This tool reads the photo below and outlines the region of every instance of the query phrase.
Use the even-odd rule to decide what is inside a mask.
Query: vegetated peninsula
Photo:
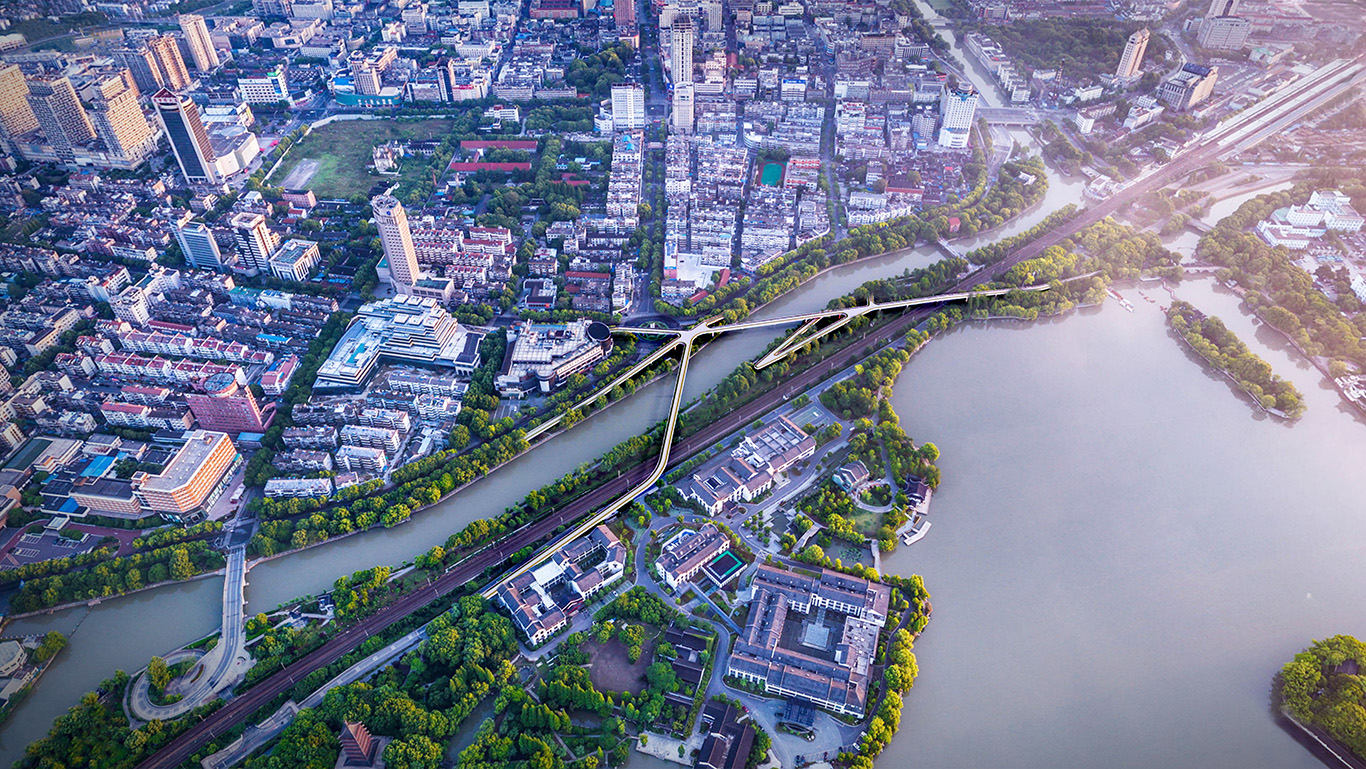
[[[1330,740],[1329,749],[1345,749],[1359,759],[1366,760],[1366,680],[1366,643],[1347,635],[1338,635],[1325,640],[1316,641],[1284,666],[1273,683],[1273,700],[1280,710],[1320,740]]]
[[[1167,321],[1190,347],[1211,365],[1234,381],[1267,412],[1292,419],[1302,416],[1305,409],[1301,395],[1292,383],[1273,373],[1270,364],[1251,351],[1244,342],[1217,317],[1207,316],[1189,303],[1177,300],[1167,311]]]

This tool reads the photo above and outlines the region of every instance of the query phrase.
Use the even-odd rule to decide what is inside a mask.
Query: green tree
[[[154,656],[149,663],[147,670],[147,674],[152,687],[157,692],[163,691],[170,682],[171,678],[169,669],[164,659],[158,656]]]

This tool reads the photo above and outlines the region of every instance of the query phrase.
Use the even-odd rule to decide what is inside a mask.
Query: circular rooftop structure
[[[592,340],[599,343],[605,342],[611,338],[611,333],[610,329],[606,324],[599,321],[593,321],[587,328],[586,332],[588,337]]]
[[[236,390],[237,384],[234,374],[229,372],[220,372],[222,373],[214,374],[204,380],[203,385],[206,394],[217,396],[229,395]]]

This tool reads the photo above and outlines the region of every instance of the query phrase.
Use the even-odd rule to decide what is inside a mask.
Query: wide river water
[[[1179,295],[1220,316],[1305,393],[1310,412],[1292,428],[1265,418],[1199,365],[1165,331],[1159,310],[1132,291],[1134,315],[1112,305],[1046,323],[970,325],[933,342],[910,365],[896,387],[894,404],[912,436],[939,444],[946,481],[934,501],[932,536],[888,560],[891,571],[923,573],[938,608],[918,649],[923,674],[908,701],[902,732],[879,763],[888,766],[1017,766],[1168,765],[1314,766],[1313,760],[1273,725],[1266,708],[1267,682],[1278,665],[1312,637],[1360,630],[1366,609],[1360,586],[1366,554],[1366,522],[1360,515],[1363,484],[1354,474],[1366,454],[1366,427],[1342,409],[1335,394],[1239,312],[1236,299],[1204,282],[1181,287]],[[376,563],[402,564],[475,518],[490,516],[664,416],[671,384],[657,383],[552,441],[560,450],[543,446],[396,529],[368,532],[255,566],[249,574],[249,611],[268,610],[293,597],[326,589],[337,577]],[[220,622],[221,578],[211,578],[10,624],[7,636],[59,629],[73,634],[67,650],[0,732],[0,765],[7,765],[63,711],[115,669],[137,670],[150,658],[214,631]],[[928,264],[940,257],[928,249],[833,269],[759,312],[767,317],[813,310],[866,281]],[[772,333],[748,333],[712,344],[690,368],[688,397],[696,397],[770,342]],[[991,238],[1013,233],[1081,195],[1079,185],[1054,178],[1046,204]],[[1225,216],[1238,201],[1228,201],[1211,215]]]

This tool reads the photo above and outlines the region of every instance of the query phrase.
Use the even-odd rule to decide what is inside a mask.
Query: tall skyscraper
[[[164,80],[158,67],[155,58],[150,50],[146,48],[126,48],[114,51],[113,56],[116,61],[130,70],[140,91],[144,93],[154,93],[164,85]]]
[[[18,65],[0,63],[0,139],[13,139],[37,129],[38,122],[27,99],[29,92],[28,86]]]
[[[1126,79],[1134,77],[1140,72],[1141,64],[1150,39],[1150,31],[1146,27],[1130,35],[1122,55],[1116,74],[1117,78]]]
[[[92,102],[90,118],[96,132],[109,152],[135,161],[139,164],[148,158],[155,152],[157,141],[156,135],[140,108],[136,91],[130,88],[122,75],[112,75],[100,82]]]
[[[94,138],[96,134],[88,116],[67,77],[63,76],[48,80],[33,80],[28,83],[29,92],[27,100],[47,141],[61,159],[69,161],[74,160],[74,146]]]
[[[214,270],[222,270],[223,264],[221,252],[210,228],[203,223],[192,221],[177,229],[177,239],[187,264],[197,269]]]
[[[618,28],[633,26],[636,22],[636,15],[635,0],[614,0],[614,6],[613,10],[615,22]]]
[[[940,119],[941,123],[938,135],[938,145],[951,148],[967,148],[975,116],[978,94],[970,87],[966,86],[957,90],[945,90],[940,100]]]
[[[191,80],[189,73],[186,68],[176,40],[167,34],[149,40],[147,45],[161,75],[163,86],[177,92],[184,90],[189,87]]]
[[[391,195],[385,194],[375,197],[371,202],[376,226],[379,232],[386,260],[390,270],[391,284],[399,294],[411,294],[411,288],[421,275],[405,210],[399,200]]]
[[[254,268],[262,272],[270,272],[270,259],[279,245],[280,239],[278,235],[270,230],[264,216],[258,213],[242,212],[233,216],[230,223],[236,239],[238,255],[244,268]]]
[[[671,37],[671,78],[675,86],[681,83],[693,83],[693,49],[695,37],[695,32],[692,19],[687,17],[675,18],[673,23]]]
[[[161,88],[152,98],[159,118],[187,182],[214,184],[220,181],[216,167],[213,149],[196,104],[187,97],[178,96],[165,88]]]
[[[613,127],[614,131],[637,130],[645,127],[644,94],[642,85],[637,83],[617,83],[611,87],[613,116]]]
[[[195,14],[181,14],[178,19],[196,68],[200,72],[208,72],[217,67],[220,63],[205,21],[202,16]]]
[[[672,107],[673,126],[676,131],[683,133],[692,133],[694,129],[695,117],[694,85],[690,82],[675,86]]]

